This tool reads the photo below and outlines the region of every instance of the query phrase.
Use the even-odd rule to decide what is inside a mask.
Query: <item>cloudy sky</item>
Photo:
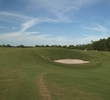
[[[4,44],[19,45],[21,44],[26,45],[40,45],[44,44],[44,45],[48,44],[50,45],[54,44],[67,45],[74,44],[72,45],[80,44],[91,43],[91,40],[96,41],[94,40],[98,40],[101,38],[108,38],[110,35],[110,1],[108,0],[0,0],[0,44]]]

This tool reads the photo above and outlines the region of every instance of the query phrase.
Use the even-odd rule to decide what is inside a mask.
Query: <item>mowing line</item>
[[[43,80],[43,76],[48,73],[45,73],[41,75],[39,82],[40,93],[43,99],[44,100],[52,100],[52,98],[49,92],[49,91],[46,86]]]

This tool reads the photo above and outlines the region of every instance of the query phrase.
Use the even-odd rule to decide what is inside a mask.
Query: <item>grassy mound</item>
[[[41,57],[51,63],[64,67],[66,67],[71,68],[69,67],[74,68],[82,68],[80,69],[85,68],[93,68],[98,67],[102,64],[101,63],[97,58],[91,56],[79,51],[75,50],[66,49],[60,48],[42,48],[44,49],[39,49],[39,51],[38,52]],[[88,63],[84,64],[79,64],[81,65],[75,64],[69,64],[71,65],[66,64],[62,64],[53,62],[55,60],[59,60],[60,59],[79,59],[87,61],[90,61],[90,63],[86,64]]]

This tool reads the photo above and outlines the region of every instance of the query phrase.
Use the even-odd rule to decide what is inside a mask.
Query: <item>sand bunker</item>
[[[78,64],[89,63],[91,61],[86,61],[78,59],[62,59],[58,60],[54,60],[54,62],[56,62],[66,64]]]

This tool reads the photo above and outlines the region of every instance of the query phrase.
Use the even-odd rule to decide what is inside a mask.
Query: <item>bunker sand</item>
[[[66,64],[80,64],[89,63],[91,61],[86,61],[78,59],[60,59],[58,60],[54,60],[54,62]]]

